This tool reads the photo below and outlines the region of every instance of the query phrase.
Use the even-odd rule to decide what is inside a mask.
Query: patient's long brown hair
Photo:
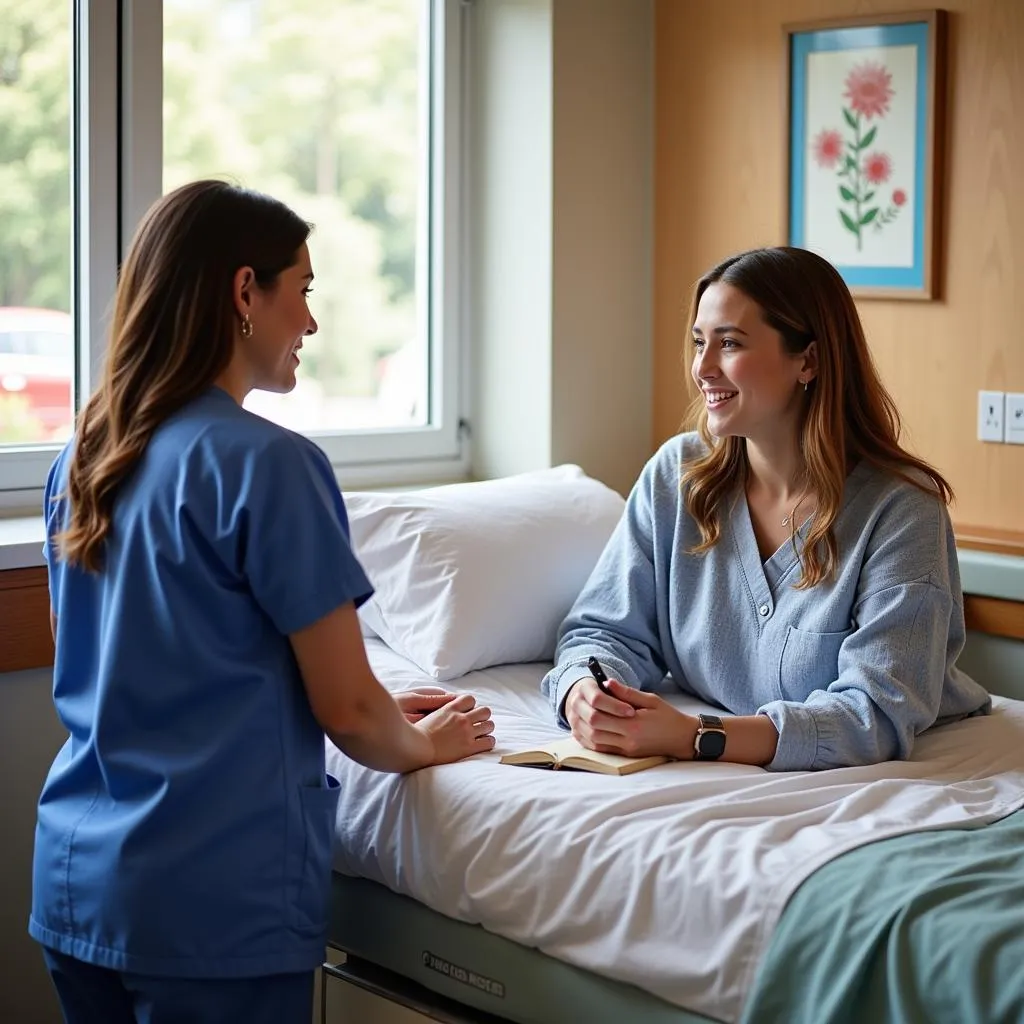
[[[233,300],[233,281],[238,268],[251,267],[260,289],[272,290],[281,271],[294,264],[311,227],[280,201],[222,181],[202,180],[181,187],[158,200],[145,215],[132,242],[118,281],[108,350],[102,381],[78,417],[67,489],[71,514],[67,529],[57,539],[65,560],[96,572],[102,567],[102,548],[111,528],[114,501],[119,487],[139,460],[155,429],[172,414],[207,389],[230,362],[239,322]]]
[[[950,485],[937,471],[899,446],[900,417],[873,364],[857,309],[845,282],[830,263],[807,250],[790,247],[753,249],[725,259],[701,278],[695,288],[689,318],[692,329],[702,295],[711,284],[721,281],[738,289],[759,306],[764,322],[781,334],[784,349],[793,355],[804,352],[812,340],[817,342],[818,368],[807,392],[800,427],[800,447],[804,462],[804,484],[817,495],[816,512],[804,545],[801,587],[808,588],[834,575],[839,557],[833,527],[841,506],[846,475],[860,460],[901,478],[949,503],[953,495]],[[707,410],[701,395],[690,408],[686,424],[698,431],[710,450],[684,467],[685,502],[701,533],[701,543],[692,550],[698,553],[710,549],[720,538],[722,518],[749,471],[744,437],[713,438],[707,427]]]

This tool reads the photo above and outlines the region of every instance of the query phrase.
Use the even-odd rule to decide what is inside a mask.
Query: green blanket
[[[777,927],[745,1010],[742,1024],[1019,1024],[1024,1021],[1024,810],[984,828],[912,834],[875,843],[841,856],[814,873],[793,895]]]

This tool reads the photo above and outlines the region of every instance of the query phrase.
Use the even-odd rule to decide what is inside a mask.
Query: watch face
[[[721,757],[725,750],[726,744],[726,737],[724,732],[714,731],[704,731],[699,737],[699,755],[704,758],[713,759]]]

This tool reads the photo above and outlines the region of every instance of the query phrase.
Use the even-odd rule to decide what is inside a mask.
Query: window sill
[[[0,571],[6,570],[38,567],[45,565],[42,551],[45,540],[45,524],[41,515],[0,519]]]
[[[462,462],[449,464],[435,464],[427,467],[426,474],[422,463],[396,467],[391,466],[371,474],[366,471],[348,472],[346,480],[336,468],[339,485],[345,493],[361,490],[388,491],[405,491],[463,482],[469,479]],[[45,524],[41,514],[0,514],[0,571],[45,566],[42,550],[45,540]],[[17,508],[22,509],[27,507],[22,501]],[[41,506],[41,494],[37,506]]]

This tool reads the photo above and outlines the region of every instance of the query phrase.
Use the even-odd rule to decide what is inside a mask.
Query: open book
[[[522,766],[557,769],[562,768],[617,775],[625,775],[669,762],[670,758],[661,754],[643,757],[630,757],[588,750],[571,737],[566,739],[553,741],[537,748],[504,755],[499,763]]]

